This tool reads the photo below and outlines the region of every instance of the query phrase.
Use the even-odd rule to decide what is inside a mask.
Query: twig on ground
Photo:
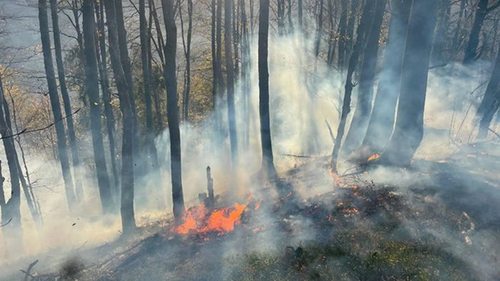
[[[28,267],[26,271],[22,270],[19,270],[25,274],[24,281],[28,281],[28,277],[31,277],[31,279],[35,279],[35,275],[34,277],[31,273],[31,271],[35,265],[39,262],[39,260],[35,260],[35,261],[31,263]]]

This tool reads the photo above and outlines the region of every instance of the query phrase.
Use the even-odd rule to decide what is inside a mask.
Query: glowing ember
[[[184,235],[191,234],[217,233],[221,234],[231,232],[233,231],[235,226],[241,223],[241,218],[247,206],[247,205],[237,203],[232,206],[233,207],[216,209],[210,212],[203,204],[199,206],[191,208],[186,212],[183,223],[175,228],[173,229],[176,233]]]
[[[381,156],[380,154],[376,153],[373,154],[369,157],[367,161],[369,162],[372,161],[379,159]]]

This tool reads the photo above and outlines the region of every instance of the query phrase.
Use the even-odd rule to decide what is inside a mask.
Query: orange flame
[[[179,234],[185,235],[190,234],[218,233],[221,234],[231,232],[233,231],[235,226],[241,223],[241,218],[247,206],[247,205],[237,203],[232,206],[233,207],[216,209],[211,212],[203,205],[191,208],[187,211],[184,218],[184,222],[180,225],[174,228],[174,231]]]
[[[369,157],[367,161],[369,162],[372,161],[379,159],[381,156],[380,154],[376,153],[373,154]]]

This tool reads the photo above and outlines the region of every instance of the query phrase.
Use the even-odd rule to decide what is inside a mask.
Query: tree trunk
[[[57,0],[50,0],[51,13],[53,32],[55,54],[59,84],[63,101],[64,111],[66,115],[66,120],[69,143],[71,149],[72,161],[74,170],[76,195],[78,199],[83,199],[82,178],[79,171],[80,167],[80,159],[74,126],[71,106],[71,102],[66,83],[64,66],[61,48],[59,24],[57,10]]]
[[[344,90],[344,95],[342,108],[339,125],[337,130],[337,134],[332,153],[331,168],[333,172],[337,172],[337,162],[345,130],[348,115],[351,109],[351,101],[352,91],[354,86],[353,81],[353,75],[359,60],[359,57],[366,44],[366,37],[369,29],[374,6],[374,2],[368,0],[365,4],[361,18],[360,24],[358,25],[356,42],[349,60],[347,75]]]
[[[224,19],[225,30],[224,35],[224,43],[226,67],[227,87],[227,97],[228,115],[229,133],[231,153],[232,163],[233,167],[237,167],[237,155],[238,151],[237,144],[236,121],[235,113],[234,96],[234,69],[232,49],[231,42],[232,44],[232,30],[231,26],[232,20],[232,5],[233,0],[225,0]]]
[[[150,36],[149,38],[148,26],[146,18],[146,7],[145,0],[140,0],[139,3],[140,30],[141,56],[143,80],[146,122],[146,127],[145,138],[147,154],[152,167],[157,167],[158,165],[157,151],[154,142],[154,134],[153,121],[151,81],[151,72],[149,52]]]
[[[414,1],[411,10],[401,76],[401,88],[398,106],[397,117],[394,130],[388,145],[382,156],[382,163],[405,166],[409,164],[423,137],[423,119],[429,64],[436,22],[436,15],[438,2],[434,0]]]
[[[276,173],[274,165],[271,135],[269,104],[269,83],[268,60],[268,47],[269,25],[269,0],[260,0],[259,15],[258,49],[258,64],[259,86],[259,106],[260,126],[262,157],[262,170],[268,178],[273,179]]]
[[[500,105],[500,46],[499,48],[493,71],[489,82],[484,96],[480,105],[478,109],[477,114],[480,118],[480,122],[478,138],[484,138],[487,136],[490,124],[495,114],[498,110]]]
[[[361,144],[367,128],[371,111],[373,98],[373,89],[375,77],[375,73],[377,62],[377,56],[379,48],[379,42],[383,18],[386,4],[386,0],[373,0],[373,5],[370,25],[367,33],[366,46],[363,51],[363,60],[360,71],[360,77],[357,102],[349,131],[346,137],[343,152],[349,154],[355,149],[359,147]]]
[[[84,0],[82,8],[83,20],[84,49],[85,65],[85,95],[88,97],[90,106],[90,124],[91,128],[94,157],[100,198],[102,208],[105,213],[110,213],[114,207],[110,183],[106,163],[101,128],[101,104],[99,100],[98,73],[95,34],[96,29],[95,25],[94,10],[94,4],[92,0]]]
[[[104,106],[104,113],[106,121],[106,127],[108,138],[110,159],[114,184],[113,185],[113,192],[116,197],[119,193],[118,189],[120,182],[118,173],[115,137],[115,119],[113,109],[111,103],[110,83],[109,81],[107,67],[107,58],[105,38],[104,9],[103,3],[96,2],[97,28],[98,44],[99,48],[96,48],[97,52],[97,61],[99,68],[99,72],[102,97],[102,102]]]
[[[463,61],[465,64],[470,63],[477,59],[480,54],[478,54],[479,38],[482,27],[485,19],[488,12],[488,0],[479,0],[476,10],[473,25],[469,37],[468,42],[466,47]]]
[[[42,45],[42,50],[44,58],[45,73],[48,85],[48,89],[55,127],[57,139],[57,151],[61,166],[65,187],[66,195],[68,206],[71,210],[76,202],[71,172],[67,152],[66,137],[64,125],[61,121],[63,117],[61,112],[59,99],[57,89],[57,85],[55,77],[50,44],[50,38],[47,11],[47,0],[39,0],[38,4],[39,20],[40,33]]]
[[[134,144],[135,124],[134,114],[130,98],[131,94],[131,88],[128,83],[128,80],[122,66],[119,44],[118,33],[116,19],[115,0],[104,0],[106,15],[108,26],[108,31],[109,51],[120,103],[120,108],[123,117],[122,150],[121,189],[121,216],[123,233],[130,233],[135,229],[134,198]]]
[[[0,176],[2,183],[0,202],[2,218],[2,224],[5,224],[9,222],[8,231],[18,235],[21,230],[20,194],[21,190],[20,183],[20,176],[18,168],[14,142],[12,137],[5,137],[13,135],[12,134],[7,125],[6,118],[10,118],[10,116],[6,116],[3,106],[3,101],[0,104],[0,133],[3,138],[2,139],[8,164],[11,186],[11,196],[7,202],[4,196],[3,184],[4,178]],[[4,101],[4,92],[2,80],[0,76],[0,100]]]
[[[242,52],[242,73],[241,78],[242,82],[243,112],[244,120],[248,120],[244,124],[242,140],[242,144],[245,150],[248,148],[250,140],[250,122],[252,122],[250,116],[250,95],[251,89],[250,82],[251,61],[249,32],[248,27],[248,23],[244,0],[240,0],[242,4],[241,5],[242,38],[242,44],[241,48]]]
[[[322,34],[323,18],[323,5],[324,0],[319,0],[319,8],[318,6],[319,12],[317,22],[317,26],[315,44],[315,57],[319,57],[321,38]]]
[[[403,55],[405,50],[406,36],[408,27],[408,23],[412,0],[392,0],[392,11],[389,30],[389,37],[387,45],[384,52],[384,59],[374,104],[366,134],[363,141],[363,146],[367,147],[370,152],[381,152],[390,138],[394,123],[396,108],[400,87],[401,70],[403,61]]]
[[[181,219],[185,211],[183,194],[182,181],[181,154],[181,143],[179,125],[179,118],[177,100],[176,62],[176,45],[177,33],[174,12],[174,7],[173,0],[162,0],[162,8],[164,17],[166,34],[166,39],[164,51],[166,65],[164,69],[164,75],[167,93],[167,109],[168,125],[170,137],[171,174],[172,187],[173,209],[174,216],[177,220]]]
[[[179,1],[179,14],[181,22],[181,29],[184,54],[186,62],[186,66],[184,78],[183,97],[183,119],[188,121],[189,113],[189,101],[191,82],[191,42],[192,34],[193,18],[192,20],[193,12],[193,4],[192,0],[187,0],[188,9],[188,28],[186,38],[185,40],[184,35],[184,27],[182,15],[181,4]]]
[[[339,22],[339,26],[338,31],[339,29],[338,50],[338,66],[342,68],[346,67],[345,66],[346,55],[347,37],[347,28],[348,6],[348,1],[346,0],[342,0],[341,3],[342,10]]]
[[[217,49],[216,36],[216,15],[217,11],[216,2],[215,0],[211,0],[211,47],[212,69],[212,106],[213,106],[212,110],[215,111],[217,98],[218,89],[217,88],[218,83],[217,79],[218,79],[217,75],[216,66],[218,58],[217,56],[217,52],[216,47]]]
[[[298,4],[298,18],[299,26],[299,30],[302,31],[303,27],[303,0],[297,0]]]

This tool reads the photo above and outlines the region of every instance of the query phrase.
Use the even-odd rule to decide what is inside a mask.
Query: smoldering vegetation
[[[171,212],[176,200],[171,194],[173,189],[171,131],[164,126],[156,132],[153,141],[158,166],[151,165],[153,156],[147,147],[134,156],[134,216],[138,229],[126,235],[119,209],[120,193],[113,193],[114,211],[104,213],[100,186],[96,179],[92,133],[88,120],[81,121],[85,131],[79,133],[79,150],[84,164],[73,169],[85,191],[84,199],[69,209],[59,162],[54,144],[49,158],[29,142],[25,161],[29,164],[35,198],[41,207],[43,224],[39,225],[30,215],[30,209],[23,200],[20,207],[22,231],[17,237],[0,231],[0,280],[338,280],[496,280],[500,275],[497,265],[500,252],[500,186],[497,172],[500,160],[498,141],[498,112],[489,126],[487,137],[476,141],[478,118],[476,113],[495,67],[490,57],[466,64],[451,59],[445,63],[435,59],[429,67],[423,115],[423,138],[412,158],[411,166],[397,167],[386,165],[379,158],[383,151],[341,153],[335,173],[331,168],[331,155],[342,114],[346,80],[345,65],[333,66],[318,50],[318,38],[284,24],[283,17],[269,37],[269,84],[270,124],[274,162],[279,176],[270,181],[263,176],[259,103],[258,38],[253,34],[248,38],[249,52],[248,72],[235,81],[234,103],[238,154],[236,163],[231,152],[230,119],[227,96],[214,99],[214,108],[179,123],[182,161],[182,198],[187,212],[207,205],[207,187],[212,179],[216,201],[195,228],[204,228],[210,214],[222,210],[225,218],[235,203],[246,206],[243,215],[234,220],[234,231],[194,232],[182,234],[177,231],[178,224],[187,222],[186,215],[176,220]],[[393,75],[383,69],[379,58],[371,91],[375,92]],[[351,105],[357,105],[362,95],[359,84],[354,84]],[[304,17],[304,29],[321,30],[320,23]],[[192,106],[198,108],[210,98],[193,96]],[[4,169],[4,194],[11,194],[10,179]],[[394,104],[376,104],[384,111],[394,111]],[[393,123],[381,125],[374,130],[393,130]],[[155,69],[154,79],[163,80],[161,69]],[[351,128],[353,113],[347,115],[346,128]],[[388,28],[389,20],[388,15],[382,19],[382,28]],[[105,146],[106,162],[111,163],[109,147]],[[182,60],[176,76],[188,67]],[[353,32],[360,24],[353,15]],[[194,71],[207,67],[198,61]],[[143,88],[143,80],[136,79],[136,87]],[[361,7],[353,7],[357,16],[362,14]],[[146,111],[140,99],[139,115]],[[148,139],[144,136],[141,145],[147,146]],[[204,41],[195,34],[193,42]],[[333,39],[320,38],[320,42],[325,43]],[[356,72],[352,81],[361,79]],[[198,80],[193,88],[204,84]],[[207,177],[207,165],[212,173]]]

